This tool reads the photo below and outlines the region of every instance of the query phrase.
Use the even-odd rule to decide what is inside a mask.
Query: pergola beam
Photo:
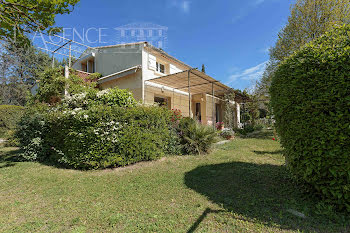
[[[190,87],[195,87],[203,85],[205,85],[215,83],[220,81],[213,81],[215,82],[210,82],[204,83],[193,85]],[[184,86],[185,87],[173,88],[175,89],[179,89],[177,90],[188,88],[188,86]]]

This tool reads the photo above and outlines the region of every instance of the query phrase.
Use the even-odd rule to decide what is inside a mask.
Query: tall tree
[[[256,84],[256,91],[262,93],[266,96],[269,96],[268,91],[273,73],[278,64],[294,52],[310,41],[322,35],[336,25],[348,24],[350,21],[350,0],[298,0],[291,8],[291,15],[289,16],[287,25],[278,33],[278,38],[275,46],[270,49],[270,61],[261,80]]]
[[[17,42],[8,41],[2,44],[0,52],[0,98],[3,104],[24,105],[25,103],[27,93],[31,87],[39,77],[39,74],[51,65],[51,58],[46,54],[37,49],[31,45],[22,44]]]
[[[206,65],[202,64],[202,70],[200,70],[204,73],[206,73],[205,66]]]
[[[53,30],[57,31],[58,28],[52,27],[55,23],[55,16],[58,14],[67,14],[71,12],[79,0],[0,0],[0,40],[16,39],[19,40],[27,40],[26,33],[30,33],[39,30],[44,31]]]

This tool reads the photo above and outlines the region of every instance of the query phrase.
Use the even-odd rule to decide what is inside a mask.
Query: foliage
[[[48,55],[40,51],[31,45],[21,45],[20,43],[12,42],[4,42],[1,47],[0,52],[0,97],[2,104],[20,105],[24,106],[26,102],[26,98],[30,88],[39,78],[40,73],[44,71],[50,64],[50,59]]]
[[[297,50],[307,43],[319,37],[328,31],[332,29],[334,25],[341,25],[345,23],[349,23],[350,17],[350,0],[299,0],[291,7],[291,15],[289,16],[287,25],[279,32],[277,41],[274,47],[270,48],[270,60],[267,66],[264,74],[262,80],[259,81],[257,87],[257,92],[263,95],[269,99],[268,91],[270,86],[273,74],[278,64]]]
[[[182,142],[185,152],[189,154],[195,154],[208,153],[212,145],[217,139],[217,135],[216,130],[209,126],[203,125],[199,123],[195,120],[190,118],[183,118],[179,124],[179,129],[182,140]]]
[[[62,70],[59,68],[55,68],[53,69],[49,69],[42,73],[40,77],[39,87],[38,92],[33,98],[39,101],[51,104],[55,104],[61,101],[61,99],[63,96],[66,83],[65,78],[62,73]]]
[[[74,109],[88,109],[93,106],[111,106],[111,107],[115,106],[132,107],[136,106],[136,101],[133,97],[132,93],[124,89],[120,89],[117,87],[114,88],[100,91],[98,89],[94,89],[90,88],[85,92],[68,96],[64,98],[60,107],[64,109],[65,108],[73,110]]]
[[[172,113],[171,120],[174,124],[178,124],[181,119],[183,118],[181,112],[181,110],[179,109],[172,109]]]
[[[53,156],[58,162],[75,168],[90,169],[123,166],[141,161],[152,160],[164,156],[165,140],[162,139],[169,137],[168,121],[163,108],[149,107],[119,108],[113,108],[106,106],[95,106],[87,110],[81,110],[63,114],[60,113],[52,115],[49,121],[52,126],[52,134],[58,135],[54,141],[49,140],[48,142],[53,148]],[[62,144],[56,141],[61,138]],[[58,126],[62,128],[57,130]]]
[[[54,107],[50,107],[44,104],[37,104],[29,108],[19,125],[17,134],[24,152],[23,157],[28,160],[37,161],[43,161],[80,169],[93,169],[123,166],[141,161],[152,160],[162,157],[166,153],[179,154],[179,137],[170,129],[172,112],[164,108],[154,107],[136,106],[136,101],[128,91],[115,88],[102,91],[92,89],[88,92],[68,96],[59,104]]]
[[[249,134],[253,133],[254,131],[258,131],[263,129],[263,127],[264,126],[260,125],[244,124],[242,128],[235,128],[234,131],[240,135],[243,136],[247,136]]]
[[[16,130],[15,135],[18,140],[23,151],[23,156],[26,160],[33,161],[44,161],[47,155],[46,152],[49,149],[43,143],[42,145],[42,140],[44,136],[48,132],[48,128],[47,124],[45,120],[45,113],[48,112],[48,106],[38,104],[26,109],[23,115],[18,123]]]
[[[5,143],[5,146],[8,147],[19,147],[20,145],[18,138],[15,135],[15,130],[8,130],[6,134],[7,139]]]
[[[101,76],[97,73],[91,75],[85,80],[74,74],[74,70],[70,70],[70,74],[68,79],[63,76],[64,71],[62,67],[58,68],[50,68],[46,70],[40,76],[38,92],[35,96],[32,96],[31,103],[40,102],[47,103],[51,105],[54,105],[61,102],[61,101],[64,96],[65,88],[69,96],[66,99],[66,101],[72,100],[74,95],[84,93],[89,93],[86,97],[93,101],[97,100],[98,89],[94,89],[97,85],[95,81]],[[119,91],[106,95],[101,95],[101,98],[120,98],[115,95],[123,95],[127,97],[131,96],[130,92],[124,91]],[[107,101],[113,101],[112,99],[108,100],[101,100],[97,104],[103,104]],[[92,95],[95,95],[95,99],[91,99]],[[122,101],[128,101],[127,98]],[[81,101],[87,101],[86,99]],[[124,104],[122,103],[116,103],[119,104]]]
[[[349,109],[350,97],[349,93],[350,87],[349,77],[350,65],[349,59],[350,53],[350,26],[335,27],[335,29],[307,45],[287,59],[279,66],[272,80],[271,93],[271,100],[276,122],[277,131],[281,138],[281,142],[285,150],[286,159],[292,173],[297,179],[303,182],[316,194],[321,196],[324,201],[343,209],[350,211],[350,169],[349,156],[350,146],[349,142],[350,134],[350,118]]]
[[[23,113],[24,109],[24,108],[20,106],[8,105],[0,105],[0,135],[6,136],[10,136],[8,135],[6,135],[8,130],[14,130],[18,121],[19,121]]]
[[[203,63],[202,65],[201,72],[206,73],[205,65]]]
[[[0,0],[0,13],[1,17],[0,38],[2,40],[17,40],[21,41],[26,40],[25,33],[31,33],[40,30],[40,31],[51,30],[58,31],[58,28],[51,27],[55,24],[55,16],[58,14],[68,14],[74,9],[72,9],[80,0],[54,0],[56,1],[48,0],[19,0],[15,1],[11,0]]]
[[[233,101],[235,101],[235,94],[234,90],[231,89],[225,93],[224,96],[224,100],[225,100],[223,104],[224,104],[223,109],[224,107],[224,122],[225,126],[232,129],[233,128],[236,126],[235,123],[236,107],[234,103],[233,105]]]
[[[257,96],[255,95],[251,95],[250,97],[251,101],[247,102],[244,107],[246,112],[249,114],[250,124],[253,126],[255,126],[256,120],[259,119],[260,114],[259,107],[259,101]]]
[[[224,128],[226,129],[224,129],[220,132],[220,136],[226,139],[228,139],[234,137],[235,133],[232,129]]]
[[[217,122],[215,126],[217,130],[222,130],[224,127],[224,122]]]

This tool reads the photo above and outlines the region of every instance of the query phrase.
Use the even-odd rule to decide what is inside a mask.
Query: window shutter
[[[154,70],[156,70],[156,57],[150,54],[149,53],[149,58],[148,65],[149,69]]]

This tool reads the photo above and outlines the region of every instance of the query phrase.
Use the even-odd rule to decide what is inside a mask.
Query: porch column
[[[214,83],[212,83],[212,121],[213,127],[214,129],[216,125],[215,118],[215,104],[214,93],[215,95],[214,90]]]
[[[188,87],[189,101],[189,116],[191,119],[191,97],[190,82],[190,74],[191,70],[189,70],[188,73]]]

